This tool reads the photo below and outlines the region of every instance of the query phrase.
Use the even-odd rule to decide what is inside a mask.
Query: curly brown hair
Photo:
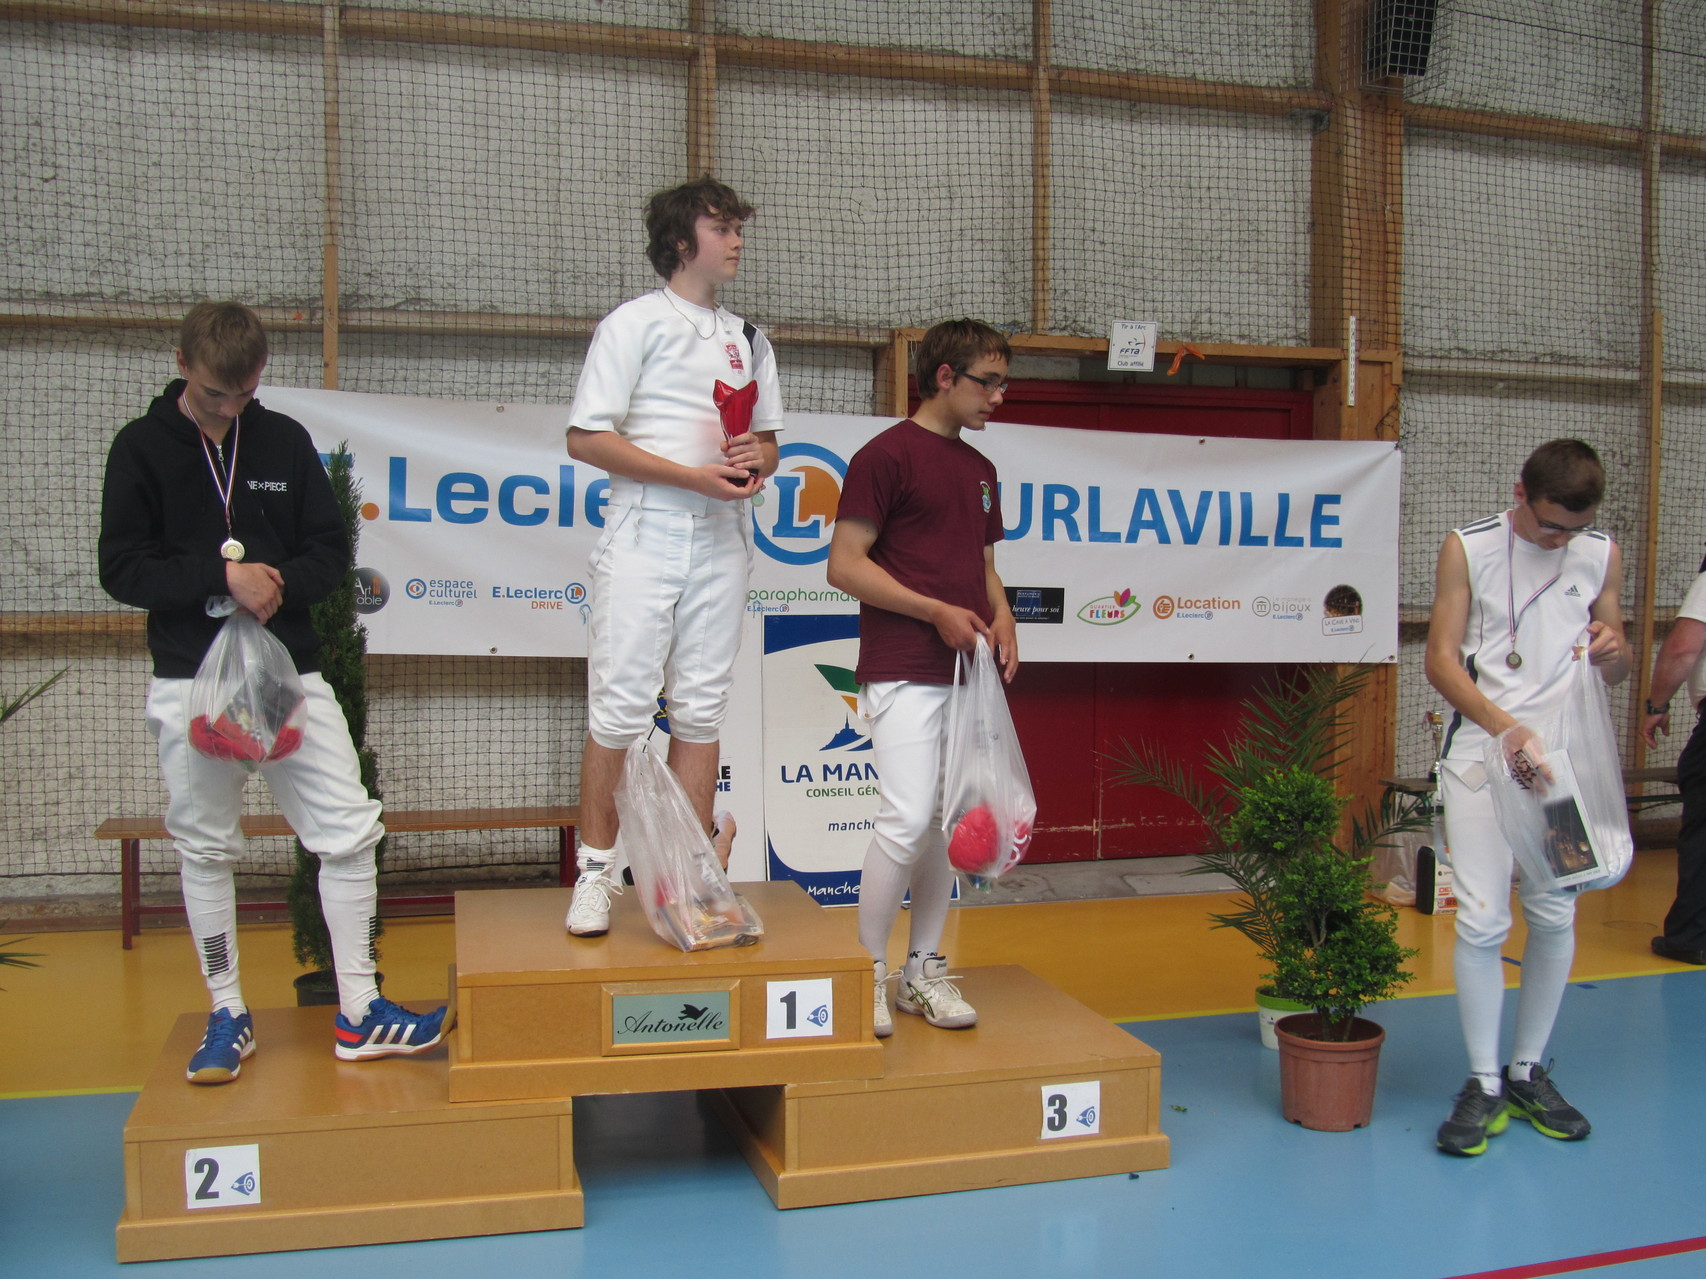
[[[644,219],[648,236],[647,255],[657,273],[666,280],[670,279],[696,251],[696,223],[699,216],[716,216],[745,222],[757,211],[729,187],[706,174],[697,179],[653,194],[647,202]]]

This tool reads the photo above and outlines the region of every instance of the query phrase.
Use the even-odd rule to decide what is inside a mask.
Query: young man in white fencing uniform
[[[419,1052],[434,1046],[454,1022],[444,1008],[418,1015],[381,997],[376,985],[373,939],[378,928],[375,847],[383,835],[379,804],[366,793],[344,713],[319,671],[320,640],[308,611],[350,572],[350,546],[324,465],[305,428],[253,399],[269,354],[266,336],[255,313],[237,303],[203,303],[183,320],[176,360],[182,378],[170,384],[144,415],[120,430],[111,447],[104,482],[99,554],[101,585],[119,602],[148,610],[147,637],[154,670],[145,710],[170,798],[165,824],[176,846],[189,925],[213,1004],[204,1040],[187,1067],[190,1082],[213,1085],[234,1080],[256,1043],[239,979],[234,871],[245,845],[239,822],[247,772],[236,762],[207,758],[191,746],[189,700],[194,677],[232,601],[265,624],[290,653],[307,695],[307,723],[298,750],[259,769],[294,832],[320,860],[319,892],[334,954],[340,1009],[334,1023],[334,1051],[346,1061]]]
[[[1472,1073],[1437,1136],[1438,1148],[1453,1155],[1480,1155],[1514,1114],[1551,1138],[1576,1141],[1588,1135],[1590,1125],[1551,1082],[1543,1057],[1566,987],[1574,951],[1575,897],[1567,891],[1547,891],[1523,879],[1520,895],[1527,928],[1510,1064],[1500,1070],[1499,1048],[1505,974],[1501,948],[1510,930],[1513,854],[1497,823],[1482,754],[1489,738],[1502,736],[1506,763],[1518,777],[1538,772],[1533,721],[1560,705],[1580,660],[1590,661],[1608,685],[1623,681],[1632,667],[1619,606],[1622,560],[1613,540],[1591,526],[1604,492],[1604,471],[1595,450],[1578,440],[1560,439],[1537,448],[1524,464],[1512,508],[1451,533],[1440,552],[1426,657],[1427,678],[1455,709],[1442,752],[1440,787],[1458,904],[1453,960],[1459,1008]]]
[[[995,467],[960,434],[983,429],[1005,394],[1010,351],[1006,339],[982,322],[962,320],[935,325],[919,343],[916,371],[921,403],[913,416],[872,439],[850,460],[828,558],[828,583],[860,599],[859,707],[872,735],[880,798],[873,837],[862,868],[859,905],[860,942],[873,957],[875,976],[874,1032],[881,1038],[893,1033],[888,997],[887,945],[903,899],[911,892],[909,953],[895,1006],[946,1029],[974,1026],[978,1015],[949,978],[946,960],[938,953],[955,879],[939,817],[947,708],[958,652],[969,653],[980,634],[993,646],[1005,680],[1011,681],[1018,667],[1015,621],[994,566],[993,544],[1004,537]]]
[[[726,186],[707,177],[653,195],[646,209],[649,259],[667,284],[616,309],[596,327],[571,407],[567,435],[568,453],[612,476],[605,529],[592,554],[588,670],[588,735],[582,756],[579,873],[565,926],[572,935],[597,936],[608,931],[610,897],[621,890],[615,848],[619,828],[614,799],[627,748],[651,727],[662,687],[670,726],[668,761],[709,832],[717,781],[720,731],[729,696],[746,602],[750,555],[747,502],[777,466],[782,413],[774,353],[762,332],[719,307],[716,293],[735,278],[743,246],[742,226],[754,211]],[[714,833],[725,863],[733,824],[725,813]]]

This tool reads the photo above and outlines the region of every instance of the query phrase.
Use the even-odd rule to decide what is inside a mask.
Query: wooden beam
[[[1646,437],[1646,518],[1640,571],[1635,587],[1638,640],[1635,652],[1636,678],[1630,682],[1627,740],[1632,767],[1645,767],[1647,744],[1639,731],[1645,700],[1649,695],[1655,637],[1654,612],[1659,565],[1661,484],[1663,460],[1664,316],[1659,288],[1661,234],[1661,156],[1662,90],[1656,53],[1660,35],[1659,0],[1642,0],[1642,137],[1639,211],[1642,411]]]
[[[322,261],[322,380],[324,389],[337,389],[340,380],[338,368],[340,291],[339,256],[341,237],[340,179],[341,175],[341,122],[339,56],[340,49],[339,4],[334,1],[323,4],[323,59],[324,209]]]
[[[589,338],[600,317],[423,311],[343,309],[340,319],[340,333],[417,334],[551,338]],[[26,301],[0,307],[0,328],[97,329],[160,329],[176,331],[184,310],[177,304],[52,302]],[[857,326],[784,323],[766,327],[766,335],[779,345],[877,349],[889,342],[892,330]],[[270,332],[319,332],[322,326],[319,308],[273,308],[253,307]]]
[[[1149,74],[1121,73],[1058,66],[1051,68],[1051,81],[1054,92],[1070,97],[1134,102],[1268,116],[1286,116],[1301,112],[1330,110],[1332,98],[1319,90],[1264,87]]]
[[[1656,121],[1653,129],[1630,128],[1559,119],[1404,102],[1399,106],[1406,124],[1412,127],[1464,133],[1508,140],[1551,143],[1632,153],[1642,152],[1649,138],[1655,138],[1662,153],[1669,158],[1706,159],[1706,138],[1696,135],[1663,132]]]
[[[686,140],[687,178],[691,180],[715,172],[718,75],[718,54],[714,31],[713,0],[690,0],[688,14],[689,27],[693,34],[694,52],[689,63],[686,114]]]
[[[139,611],[121,612],[12,612],[0,613],[0,635],[10,636],[124,635],[140,637],[145,633],[146,614]]]
[[[1052,114],[1050,94],[1050,57],[1052,42],[1052,19],[1051,0],[1033,0],[1033,49],[1034,67],[1031,97],[1032,129],[1031,311],[1030,324],[1032,332],[1043,333],[1050,329],[1052,262],[1051,228],[1052,214]]]

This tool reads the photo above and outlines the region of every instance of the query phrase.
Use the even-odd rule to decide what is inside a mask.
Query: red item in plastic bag
[[[963,815],[955,826],[949,843],[948,854],[951,864],[958,869],[973,873],[983,871],[995,859],[997,835],[995,820],[988,805],[980,804]]]
[[[266,757],[266,751],[261,742],[225,715],[211,722],[207,715],[200,715],[191,720],[190,735],[192,746],[200,753],[211,758],[232,761],[258,761]]]
[[[294,753],[302,745],[303,735],[301,728],[293,726],[287,726],[280,730],[272,749],[265,757],[270,761],[277,761]]]

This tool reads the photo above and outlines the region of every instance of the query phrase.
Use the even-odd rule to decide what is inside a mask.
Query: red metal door
[[[1031,663],[1022,666],[1009,698],[1038,797],[1039,816],[1029,861],[1048,862],[1188,854],[1201,851],[1200,828],[1182,804],[1154,792],[1116,784],[1108,757],[1126,741],[1155,740],[1189,759],[1200,758],[1205,745],[1220,744],[1237,722],[1240,703],[1268,678],[1288,678],[1295,668],[1271,664]],[[1312,393],[1305,391],[1084,382],[1014,381],[996,420],[1087,429],[1273,439],[1312,438]]]

